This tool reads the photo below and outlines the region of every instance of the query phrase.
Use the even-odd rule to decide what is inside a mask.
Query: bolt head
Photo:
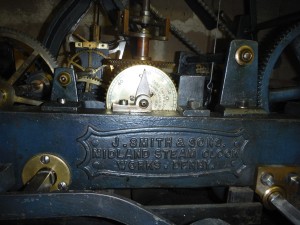
[[[274,176],[272,174],[268,173],[263,173],[261,176],[261,180],[262,184],[263,184],[270,187],[274,185],[275,184],[274,181]]]
[[[253,56],[252,52],[245,50],[247,51],[242,52],[241,57],[243,61],[247,63],[251,61]]]
[[[50,157],[47,155],[42,155],[40,159],[41,163],[46,164],[50,163]]]
[[[65,98],[59,98],[58,100],[57,98],[58,103],[59,103],[63,105],[67,103],[65,102],[67,102]]]
[[[296,174],[289,174],[288,177],[288,182],[293,185],[299,185],[300,183],[300,177]]]
[[[145,99],[142,99],[141,101],[140,99],[139,106],[144,109],[148,108],[149,104],[149,101]]]
[[[62,191],[69,189],[68,188],[66,183],[64,182],[60,182],[58,185],[58,189]]]
[[[254,50],[249,46],[248,46],[245,45],[238,48],[235,54],[235,59],[238,64],[242,66],[250,65],[254,59]]]
[[[189,100],[187,104],[187,106],[191,109],[196,110],[194,109],[199,109],[201,106],[200,102],[198,101],[193,100]]]
[[[128,105],[128,100],[124,99],[120,99],[122,100],[119,100],[119,105]]]

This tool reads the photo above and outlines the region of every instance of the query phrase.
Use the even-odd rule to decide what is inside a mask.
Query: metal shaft
[[[143,11],[150,11],[150,0],[143,0]]]
[[[24,191],[33,192],[31,191],[45,192],[49,192],[51,187],[55,182],[56,178],[55,177],[55,173],[51,170],[43,169],[36,173],[36,175],[28,182],[27,183],[24,189]]]
[[[287,201],[282,195],[278,193],[275,193],[270,196],[270,201],[281,213],[285,215],[287,219],[289,219],[292,223],[296,225],[300,225],[300,211]]]

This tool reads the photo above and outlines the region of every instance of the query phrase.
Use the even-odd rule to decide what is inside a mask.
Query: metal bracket
[[[275,165],[271,166],[264,166],[258,167],[257,174],[256,188],[256,192],[260,197],[265,207],[270,209],[274,208],[271,203],[270,200],[271,195],[275,193],[279,193],[285,198],[290,201],[293,201],[295,196],[298,192],[300,180],[300,167],[294,166],[288,166]]]
[[[71,68],[56,68],[54,74],[53,85],[51,95],[51,100],[55,102],[60,99],[64,99],[66,101],[74,102],[78,102],[78,97],[77,93],[76,80],[74,72],[75,71]]]
[[[257,42],[245,40],[235,40],[231,42],[229,52],[226,68],[225,72],[220,104],[226,108],[256,108],[257,104],[257,85],[258,63],[258,47]]]

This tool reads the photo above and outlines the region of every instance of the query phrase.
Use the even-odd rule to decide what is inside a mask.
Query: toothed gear
[[[41,58],[45,61],[52,73],[54,72],[54,68],[58,67],[58,65],[56,61],[49,51],[39,42],[33,38],[19,31],[9,28],[4,27],[0,27],[0,38],[7,38],[18,41],[18,42],[23,43],[34,50],[35,51],[37,51]]]
[[[24,93],[19,95],[17,91],[20,86],[15,84],[20,80],[21,76],[22,77],[28,80],[27,74],[26,73],[31,64],[35,62],[37,58],[41,58],[47,66],[49,71],[45,72],[44,76],[46,77],[48,72],[53,73],[55,68],[58,66],[56,61],[47,49],[43,46],[38,41],[23,33],[9,28],[0,27],[0,39],[9,43],[16,49],[21,49],[25,52],[30,49],[29,55],[13,74],[1,74],[2,78],[1,79],[0,91],[2,92],[2,97],[0,101],[0,107],[6,107],[15,103],[19,103],[29,105],[33,105],[37,106],[44,102],[39,100],[45,96],[39,96],[37,100],[27,96],[28,93]],[[26,85],[36,86],[34,88],[39,88],[43,87],[42,83],[38,84],[34,82]],[[15,47],[16,44],[18,48]],[[6,79],[3,78],[6,77]]]
[[[269,111],[269,85],[272,72],[277,61],[284,50],[292,41],[300,35],[300,21],[285,30],[272,42],[271,47],[266,50],[264,54],[260,63],[258,75],[258,97],[257,104],[261,107],[267,111]]]
[[[115,67],[121,67],[125,68],[136,65],[147,65],[156,67],[161,68],[165,68],[172,69],[175,67],[175,63],[173,62],[154,61],[146,60],[134,60],[128,59],[130,60],[122,59],[123,60],[115,59],[105,59],[103,63],[107,65],[111,65]]]
[[[97,78],[93,78],[85,76],[79,78],[78,77],[77,82],[82,82],[90,84],[93,84],[99,86],[101,85],[101,79]]]
[[[68,67],[71,67],[71,65],[75,67],[84,72],[90,72],[94,74],[101,68],[102,68],[102,63],[99,67],[95,68],[89,67],[85,67],[81,65],[77,64],[77,62],[75,62],[75,59],[80,57],[80,55],[84,54],[88,54],[89,57],[92,57],[92,54],[96,54],[104,59],[110,58],[109,57],[105,55],[105,54],[98,50],[92,49],[85,49],[87,50],[82,50],[73,55],[68,61]],[[87,62],[92,63],[90,60],[92,59],[88,59],[89,61]],[[89,71],[90,70],[92,71]]]

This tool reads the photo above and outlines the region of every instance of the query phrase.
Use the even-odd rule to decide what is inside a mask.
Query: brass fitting
[[[244,45],[237,49],[236,53],[235,54],[235,59],[238,64],[242,66],[250,65],[253,61],[255,56],[254,53],[253,49],[251,47]]]

